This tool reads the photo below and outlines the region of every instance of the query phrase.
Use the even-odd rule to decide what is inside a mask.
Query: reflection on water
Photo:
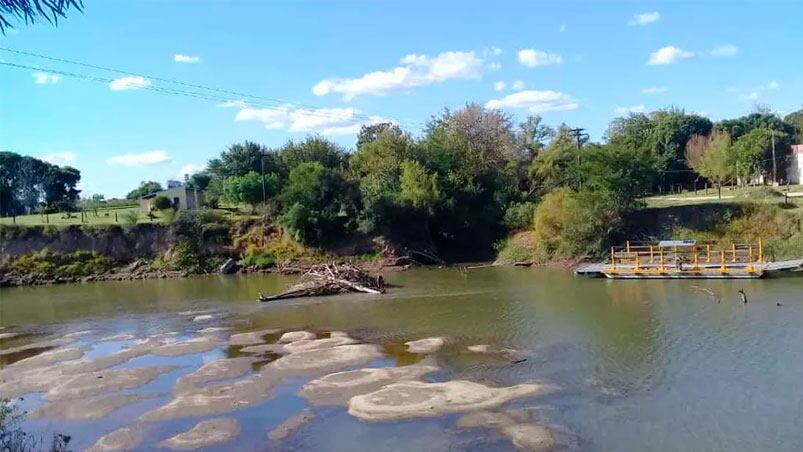
[[[97,339],[126,333],[138,338],[178,331],[175,341],[195,336],[202,328],[233,328],[232,333],[277,328],[285,330],[308,329],[328,338],[328,331],[346,331],[361,342],[378,343],[388,357],[373,365],[405,366],[420,362],[425,356],[407,352],[403,342],[438,335],[449,339],[436,358],[442,370],[426,377],[430,381],[465,379],[491,385],[511,385],[536,380],[554,387],[550,393],[511,402],[510,407],[531,408],[539,420],[556,430],[560,444],[567,449],[634,451],[739,450],[799,450],[803,435],[800,425],[803,402],[800,379],[803,374],[803,279],[732,281],[619,281],[576,279],[566,272],[536,269],[486,268],[463,273],[450,269],[420,269],[386,275],[395,288],[384,296],[356,295],[255,304],[256,293],[277,292],[293,279],[267,275],[122,282],[0,290],[0,325],[8,331],[37,334],[0,341],[0,350],[63,337],[68,333],[92,329],[94,333],[74,338],[75,344],[88,345],[93,358],[132,344],[124,341],[101,347]],[[454,416],[402,422],[370,423],[357,421],[341,407],[320,408],[316,419],[279,444],[266,441],[266,432],[307,406],[296,394],[307,379],[294,376],[277,387],[270,401],[233,413],[242,425],[242,434],[226,447],[236,450],[365,450],[370,443],[372,450],[513,450],[512,442],[488,429],[457,429]],[[76,447],[90,445],[100,436],[169,401],[172,382],[210,360],[248,356],[240,346],[223,344],[218,350],[180,357],[181,368],[137,390],[157,391],[160,397],[124,408],[98,421],[78,423],[53,420],[28,421],[31,428],[72,433]],[[159,440],[192,427],[200,418],[156,424],[148,435]],[[53,347],[38,347],[0,355],[0,367],[46,351]],[[468,352],[466,346],[479,344],[514,350],[516,354]],[[120,366],[160,364],[177,361],[145,355]],[[254,374],[281,355],[269,352],[260,355],[251,367]],[[206,310],[212,319],[177,314],[189,310]],[[746,305],[738,302],[737,290],[743,287],[752,301]],[[40,396],[26,397],[25,406],[33,409],[42,403]],[[268,334],[264,341],[275,342],[281,334]]]

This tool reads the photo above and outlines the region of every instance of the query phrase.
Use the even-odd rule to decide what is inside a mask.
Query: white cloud
[[[630,21],[628,21],[628,25],[635,25],[642,26],[650,24],[656,22],[660,20],[661,16],[659,12],[648,12],[646,13],[642,13],[634,14]]]
[[[751,92],[740,94],[738,97],[739,100],[744,101],[753,101],[758,99],[760,94],[756,91],[751,91]]]
[[[50,163],[59,165],[70,164],[75,161],[77,155],[73,152],[67,152],[53,153],[47,154],[42,156],[41,159]]]
[[[125,90],[146,88],[151,86],[151,82],[143,77],[141,76],[128,76],[116,79],[109,83],[110,89],[114,91],[120,91]]]
[[[497,56],[502,54],[502,49],[496,46],[492,46],[487,48],[484,50],[484,55],[487,56]]]
[[[532,49],[523,49],[518,51],[518,59],[521,64],[528,67],[533,67],[557,64],[562,63],[562,55],[550,53],[544,51]]]
[[[780,84],[777,81],[773,80],[766,86],[766,89],[773,90],[779,89],[780,88]]]
[[[197,63],[200,61],[200,57],[196,56],[192,56],[181,54],[175,54],[173,58],[174,62],[183,63],[191,63],[189,64]]]
[[[496,81],[493,86],[495,91],[500,92],[505,90],[506,88],[506,83],[502,81]]]
[[[622,107],[618,107],[614,108],[614,113],[620,115],[626,115],[632,113],[641,113],[645,111],[645,107],[642,103],[638,105],[628,106]]]
[[[661,65],[670,64],[693,57],[693,53],[674,46],[666,46],[650,54],[647,64],[650,65]]]
[[[710,53],[713,56],[724,57],[728,57],[737,55],[739,51],[738,47],[734,45],[724,45],[713,48]]]
[[[246,108],[248,105],[245,99],[235,99],[218,104],[217,106],[223,108],[235,108],[233,107],[242,108]]]
[[[501,70],[502,66],[501,64],[496,62],[493,62],[488,64],[488,69],[492,71],[497,71]]]
[[[647,87],[649,88],[644,88],[640,91],[644,94],[657,94],[664,93],[668,92],[668,88],[664,87]]]
[[[48,84],[56,84],[60,81],[61,77],[59,75],[40,72],[37,72],[32,74],[35,84],[41,85]]]
[[[551,111],[560,111],[573,110],[579,108],[579,103],[570,96],[564,93],[550,90],[543,91],[533,90],[527,90],[511,94],[501,99],[494,99],[487,102],[485,106],[491,109],[511,108],[526,109],[533,113],[541,113]]]
[[[559,27],[559,32],[566,32],[567,28],[567,25],[565,24],[561,24]]]
[[[177,179],[182,180],[187,175],[192,175],[203,171],[207,167],[203,164],[191,163],[185,165],[181,167],[176,176]]]
[[[524,89],[525,88],[525,84],[522,80],[517,80],[512,83],[511,88],[512,90],[516,91],[520,91]]]
[[[162,150],[156,150],[137,154],[132,153],[115,156],[107,159],[106,162],[108,165],[133,167],[134,166],[146,166],[169,162],[170,158],[167,152]]]
[[[267,129],[286,129],[290,132],[306,133],[317,132],[326,135],[339,135],[356,134],[363,125],[390,121],[377,115],[368,117],[361,115],[353,108],[324,108],[311,110],[286,105],[271,109],[263,108],[259,109],[249,108],[242,108],[235,117],[235,121],[257,121],[263,123]]]
[[[426,55],[410,54],[400,60],[402,65],[386,71],[377,71],[366,74],[358,78],[346,79],[331,78],[322,80],[313,86],[312,92],[317,96],[321,96],[333,93],[342,93],[344,100],[348,101],[358,96],[367,94],[381,95],[396,91],[401,91],[454,79],[478,79],[482,77],[483,67],[483,60],[472,51],[448,51],[433,57]]]

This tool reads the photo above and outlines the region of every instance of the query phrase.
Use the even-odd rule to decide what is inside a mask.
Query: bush
[[[619,213],[603,195],[589,192],[576,192],[566,189],[559,189],[546,195],[543,201],[537,208],[534,216],[533,235],[536,245],[536,260],[543,261],[567,258],[579,258],[591,255],[603,255],[610,243],[611,237],[618,230],[622,222]]]
[[[275,266],[276,262],[276,257],[272,253],[268,252],[256,252],[255,254],[247,255],[242,259],[241,264],[246,267],[267,268]]]
[[[24,414],[7,399],[0,400],[0,451],[26,452],[40,450],[48,450],[52,452],[58,452],[67,451],[71,437],[63,434],[54,434],[49,448],[45,447],[43,439],[41,436],[24,431],[21,426],[25,418]]]
[[[153,208],[160,211],[173,208],[172,203],[168,197],[163,195],[159,195],[154,198],[152,204]]]
[[[15,258],[9,258],[0,264],[0,273],[37,275],[48,278],[63,277],[80,277],[103,273],[116,266],[114,260],[94,252],[84,251],[78,251],[71,253],[59,253],[51,251],[46,248],[38,252],[19,256]]]
[[[512,203],[507,209],[504,216],[504,223],[507,228],[514,231],[516,230],[529,229],[533,222],[533,219],[537,204],[532,202],[518,202],[516,203]]]
[[[119,216],[122,220],[123,224],[130,226],[134,226],[138,223],[139,219],[139,214],[137,210],[133,209],[132,210],[128,210],[120,214]]]

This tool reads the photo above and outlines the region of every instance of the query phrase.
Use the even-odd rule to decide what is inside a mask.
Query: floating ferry
[[[803,259],[779,262],[765,262],[762,241],[755,244],[732,244],[728,247],[722,247],[714,243],[691,240],[665,240],[660,242],[644,243],[626,242],[625,246],[611,247],[610,262],[591,264],[580,267],[574,272],[579,275],[602,276],[612,279],[753,279],[760,278],[771,272],[795,270],[803,266]]]

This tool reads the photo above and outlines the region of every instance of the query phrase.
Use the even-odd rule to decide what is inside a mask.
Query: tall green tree
[[[138,187],[130,192],[126,195],[126,199],[137,199],[145,195],[164,190],[161,184],[155,181],[141,181]]]
[[[793,126],[795,130],[795,135],[793,138],[795,144],[803,144],[803,109],[795,111],[789,114],[784,117],[784,122],[785,122]]]
[[[326,167],[315,160],[298,164],[289,174],[288,181],[281,194],[280,198],[285,207],[281,220],[296,239],[305,243],[319,245],[333,241],[354,229],[357,209],[353,198],[356,192],[350,186],[339,171]]]
[[[275,173],[266,174],[264,178],[257,172],[252,171],[242,176],[232,176],[226,179],[223,185],[224,199],[228,202],[235,205],[246,204],[250,206],[253,212],[257,204],[272,199],[278,194],[279,188],[279,176]]]
[[[714,132],[709,137],[707,145],[703,147],[699,155],[691,161],[693,168],[697,173],[711,181],[717,185],[719,198],[721,199],[721,189],[723,184],[736,176],[736,155],[732,148],[732,141],[729,135],[723,132]]]
[[[316,162],[327,168],[342,168],[346,161],[346,152],[338,145],[324,138],[317,136],[311,136],[301,141],[290,141],[277,150],[277,156],[284,172],[288,174],[300,164],[310,162]]]

